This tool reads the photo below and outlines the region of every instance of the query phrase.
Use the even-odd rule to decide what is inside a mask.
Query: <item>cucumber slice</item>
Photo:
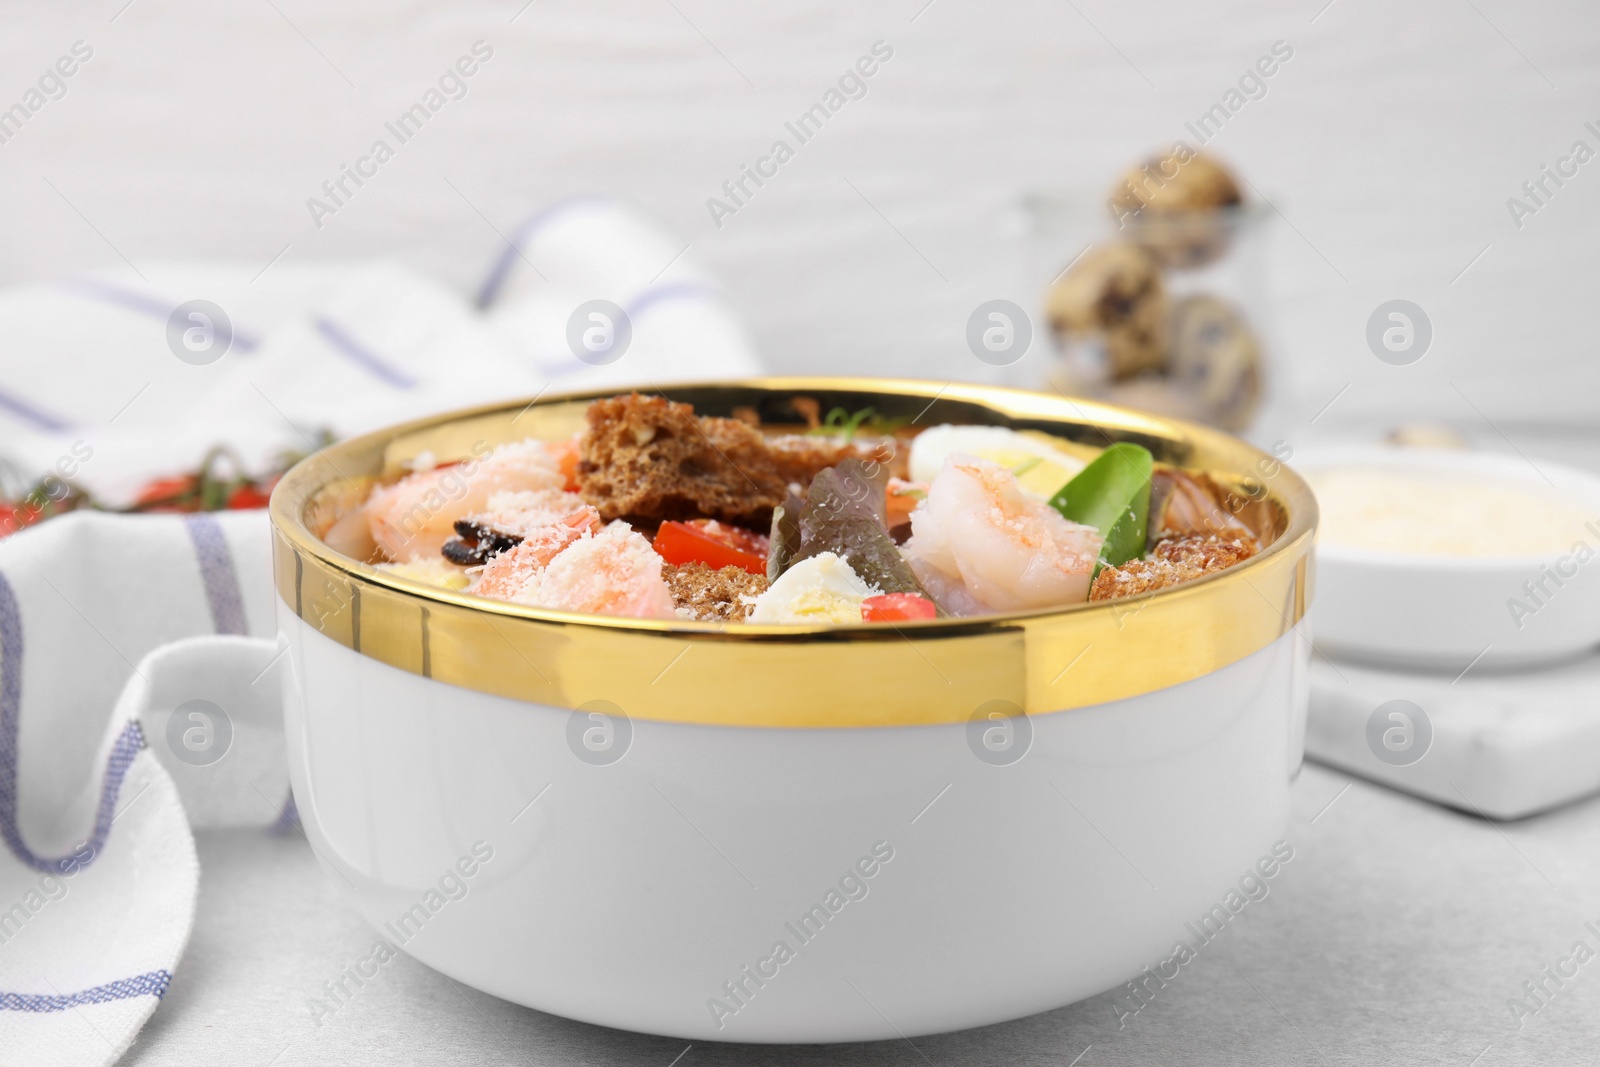
[[[1116,566],[1142,555],[1145,548],[1153,460],[1150,452],[1141,446],[1130,443],[1118,443],[1108,447],[1056,493],[1049,502],[1068,520],[1097,528],[1105,538],[1095,574],[1104,566]]]

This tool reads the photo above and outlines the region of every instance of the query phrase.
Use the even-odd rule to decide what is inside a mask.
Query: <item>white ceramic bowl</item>
[[[344,894],[390,943],[457,980],[518,1003],[584,1021],[701,1041],[820,1042],[895,1038],[987,1024],[1063,1005],[1152,972],[1180,973],[1177,942],[1203,953],[1203,936],[1263,892],[1291,847],[1279,844],[1303,747],[1309,649],[1304,628],[1315,505],[1300,479],[1285,471],[1266,494],[1280,518],[1277,540],[1261,555],[1231,571],[1145,598],[1025,615],[880,628],[720,627],[564,616],[430,589],[338,556],[311,534],[328,497],[427,446],[443,459],[481,432],[493,441],[564,426],[579,401],[557,398],[520,417],[521,404],[398,429],[335,447],[287,475],[272,500],[282,632],[290,645],[287,724],[294,795],[311,843]],[[944,393],[930,418],[1032,425],[1086,440],[1133,439],[1259,490],[1249,475],[1266,457],[1217,432],[1106,407],[999,390],[920,383],[777,380],[674,390],[707,414],[799,393],[911,415]]]
[[[1434,556],[1382,552],[1330,543],[1324,534],[1318,545],[1317,648],[1333,655],[1382,665],[1454,671],[1526,666],[1573,657],[1600,645],[1600,560],[1579,561],[1573,550],[1536,555]],[[1314,480],[1318,472],[1338,468],[1365,467],[1450,477],[1479,477],[1540,494],[1558,494],[1596,519],[1581,536],[1590,554],[1600,554],[1600,477],[1541,459],[1532,463],[1518,456],[1476,452],[1353,446],[1297,455],[1294,466]]]

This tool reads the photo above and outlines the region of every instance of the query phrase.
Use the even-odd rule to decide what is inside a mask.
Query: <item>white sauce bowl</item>
[[[1570,658],[1600,645],[1600,477],[1559,464],[1502,454],[1363,446],[1323,450],[1297,456],[1293,466],[1315,486],[1320,474],[1338,469],[1363,468],[1453,479],[1474,479],[1564,500],[1591,519],[1565,550],[1531,554],[1477,555],[1432,555],[1382,551],[1329,541],[1328,527],[1338,528],[1339,516],[1327,513],[1328,501],[1318,498],[1326,518],[1317,545],[1317,648],[1332,655],[1384,665],[1451,671],[1521,667]]]

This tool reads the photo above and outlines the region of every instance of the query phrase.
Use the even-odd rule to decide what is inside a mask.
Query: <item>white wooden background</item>
[[[720,0],[417,0],[404,4],[294,0],[79,0],[51,5],[7,4],[0,42],[0,106],[9,106],[77,39],[91,44],[95,57],[0,150],[0,282],[31,280],[75,269],[175,257],[302,261],[394,253],[469,288],[516,222],[545,203],[588,192],[622,196],[667,225],[725,282],[773,368],[984,379],[994,374],[966,351],[963,325],[978,301],[1005,294],[1034,307],[1037,281],[1022,277],[1014,207],[1025,189],[1060,187],[1098,192],[1123,164],[1176,137],[1278,39],[1295,54],[1212,143],[1282,210],[1270,249],[1279,341],[1276,420],[1292,433],[1339,395],[1318,428],[1397,413],[1484,424],[1475,408],[1515,437],[1527,426],[1596,422],[1595,285],[1600,278],[1600,161],[1589,163],[1518,229],[1505,202],[1580,139],[1600,150],[1600,46],[1600,10],[1583,0],[1333,0],[1199,2],[831,0],[768,6]],[[716,229],[704,203],[878,39],[891,43],[895,58],[744,209]],[[323,228],[315,229],[305,203],[480,38],[495,58]],[[1367,314],[1393,296],[1421,303],[1437,331],[1432,351],[1414,367],[1381,365],[1362,340]]]

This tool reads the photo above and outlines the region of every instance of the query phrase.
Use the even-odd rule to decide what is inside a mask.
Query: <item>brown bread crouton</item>
[[[691,406],[637,393],[594,401],[587,410],[588,425],[581,439],[577,478],[581,495],[607,520],[624,517],[662,521],[706,517],[761,527],[770,522],[772,509],[782,501],[791,482],[803,491],[818,472],[850,458],[878,461],[896,473],[906,462],[892,439],[859,439],[849,442],[838,436],[789,435],[769,438],[745,421],[695,415]]]
[[[608,520],[625,516],[661,520],[710,517],[725,521],[761,524],[770,521],[771,509],[784,499],[787,484],[779,472],[760,432],[737,420],[696,417],[691,406],[636,394],[593,401],[587,411],[587,427],[581,439],[577,479],[580,494]]]
[[[816,473],[852,458],[884,467],[891,476],[903,477],[907,474],[909,451],[892,438],[858,438],[846,441],[842,435],[808,435],[788,434],[767,439],[780,474],[789,483],[798,484],[803,492]]]
[[[1214,536],[1189,535],[1162,539],[1152,548],[1152,559],[1135,559],[1116,567],[1104,567],[1096,578],[1088,599],[1095,601],[1136,595],[1176,585],[1231,566],[1256,554],[1254,542],[1244,538],[1227,539]]]
[[[702,621],[743,622],[748,614],[751,606],[742,598],[758,596],[768,588],[766,577],[732,566],[714,570],[704,563],[694,562],[677,566],[670,564],[663,566],[663,576],[672,594],[680,615]]]

